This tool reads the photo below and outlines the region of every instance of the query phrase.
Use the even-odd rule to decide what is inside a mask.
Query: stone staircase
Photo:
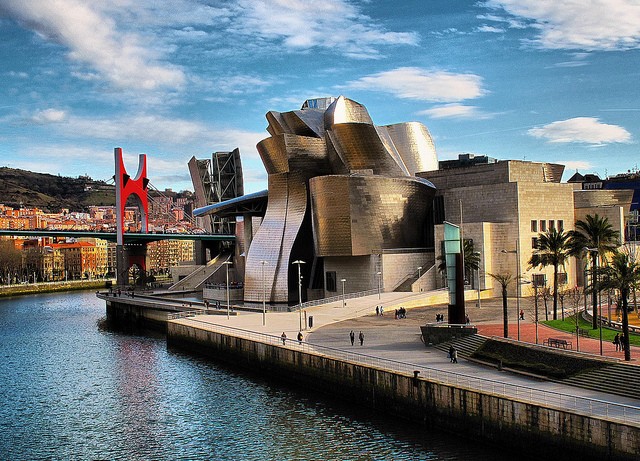
[[[590,370],[559,381],[564,384],[572,386],[640,400],[640,366],[621,362],[613,362],[609,365],[598,369]],[[477,349],[483,345],[490,338],[480,335],[472,335],[459,339],[446,342],[433,346],[437,349],[447,353],[451,344],[457,349],[459,358],[469,359]]]
[[[489,338],[484,336],[475,334],[451,341],[449,341],[432,346],[448,354],[449,346],[452,345],[458,350],[458,357],[467,358],[471,357],[475,351],[485,343]]]
[[[565,379],[561,381],[562,383],[591,390],[605,392],[629,398],[640,399],[640,366],[621,362],[619,363],[613,363],[609,366],[594,370],[591,370]]]

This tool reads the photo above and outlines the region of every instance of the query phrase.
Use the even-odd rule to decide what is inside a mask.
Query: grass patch
[[[556,329],[566,332],[571,333],[575,336],[576,331],[575,322],[575,316],[571,316],[569,317],[565,317],[565,320],[557,320],[543,321],[542,323]],[[580,316],[578,324],[580,328],[588,332],[590,338],[599,339],[599,329],[592,329],[592,324],[581,317]],[[602,333],[603,342],[610,342],[612,343],[616,333],[621,333],[620,330],[611,329],[603,326]],[[630,345],[640,346],[640,335],[630,333]]]
[[[590,370],[610,366],[605,362],[577,357],[550,350],[544,350],[500,341],[488,340],[472,355],[473,358],[497,364],[501,361],[503,366],[514,369],[538,375],[556,379],[563,379]]]

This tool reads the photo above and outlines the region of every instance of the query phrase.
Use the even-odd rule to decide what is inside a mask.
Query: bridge
[[[175,233],[124,233],[124,237],[125,243],[147,242],[163,240],[188,240],[210,242],[235,241],[235,235],[217,234],[197,234]],[[0,236],[46,237],[83,238],[96,238],[111,241],[117,241],[117,233],[111,232],[60,230],[50,230],[42,229],[36,230],[0,229]]]

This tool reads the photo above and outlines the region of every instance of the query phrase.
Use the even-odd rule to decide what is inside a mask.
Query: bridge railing
[[[295,349],[309,354],[320,355],[344,361],[412,376],[417,370],[420,379],[491,394],[532,404],[542,404],[562,410],[567,410],[589,416],[603,417],[613,420],[640,423],[640,407],[563,393],[522,385],[509,383],[432,368],[427,366],[408,363],[324,346],[316,345],[290,338],[283,339],[278,336],[214,324],[193,318],[189,321],[202,324],[203,328],[232,336],[240,337],[267,344]],[[179,313],[175,318],[193,317],[196,313]]]
[[[319,305],[326,304],[334,302],[339,301],[350,299],[377,294],[378,290],[376,289],[363,291],[350,293],[345,293],[344,297],[341,295],[334,296],[306,302],[301,304],[297,304],[293,306],[291,306],[291,310],[295,311]]]

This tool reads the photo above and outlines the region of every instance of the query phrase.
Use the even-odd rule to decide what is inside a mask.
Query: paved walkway
[[[209,315],[183,319],[179,322],[191,323],[205,329],[234,328],[234,334],[260,339],[255,335],[266,334],[277,338],[270,341],[279,343],[278,337],[284,332],[288,339],[287,346],[384,367],[401,369],[405,371],[420,370],[422,376],[460,384],[465,380],[470,385],[520,398],[524,395],[529,399],[571,408],[576,404],[573,397],[599,400],[606,403],[599,409],[588,403],[579,409],[585,412],[620,417],[640,424],[640,401],[551,382],[534,379],[461,360],[459,364],[451,364],[444,353],[432,347],[425,347],[421,341],[420,326],[434,321],[436,313],[446,313],[446,292],[432,294],[386,293],[348,300],[344,308],[341,301],[306,309],[306,315],[313,317],[314,329],[303,331],[304,341],[300,344],[294,340],[299,331],[300,317],[299,312],[267,312],[263,326],[263,313],[236,312],[237,315]],[[473,324],[477,325],[481,334],[502,336],[502,310],[501,299],[483,300],[481,309],[469,301],[467,310]],[[521,340],[535,342],[535,325],[525,320],[520,326]],[[599,352],[599,341],[580,337],[580,351]],[[539,338],[570,336],[539,324],[538,331]],[[394,319],[394,308],[407,307],[407,319]],[[617,353],[607,344],[604,348],[606,354],[621,358],[621,353]],[[375,305],[384,306],[384,316],[375,316]],[[356,334],[356,341],[353,347],[348,339],[351,329]],[[511,337],[515,337],[517,329],[515,319],[510,326]],[[365,335],[364,344],[360,346],[357,338],[360,331]],[[639,348],[632,348],[632,358],[640,354]],[[617,407],[618,403],[630,407]],[[378,364],[376,360],[388,361]]]

